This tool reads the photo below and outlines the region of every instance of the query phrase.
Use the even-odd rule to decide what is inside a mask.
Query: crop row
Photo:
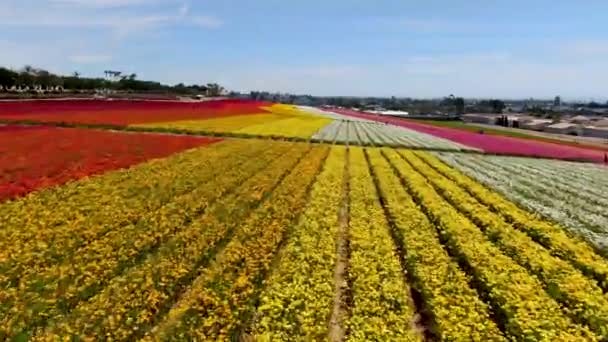
[[[310,154],[300,162],[261,206],[252,212],[246,220],[240,224],[239,232],[216,257],[214,262],[199,275],[188,289],[173,306],[164,319],[151,332],[147,339],[154,340],[180,339],[193,340],[225,339],[239,334],[252,309],[253,302],[260,290],[262,281],[269,270],[279,247],[290,233],[290,229],[305,206],[308,199],[307,193],[328,153],[327,148],[316,147],[312,149]]]
[[[332,109],[333,112],[349,117],[371,121],[388,123],[405,128],[444,139],[476,149],[495,154],[512,155],[570,160],[584,160],[599,163],[603,163],[604,159],[604,153],[603,151],[526,139],[512,137],[492,135],[446,127],[440,127],[426,123],[420,120],[414,120],[373,114],[345,109]]]
[[[0,132],[0,202],[22,196],[34,190],[65,183],[72,180],[134,165],[153,158],[164,157],[177,152],[215,142],[219,140],[199,137],[184,137],[148,134],[125,134],[106,131],[28,126],[5,126]]]
[[[11,121],[24,121],[50,123],[96,124],[124,126],[132,124],[184,120],[199,120],[212,118],[265,112],[260,108],[271,104],[265,102],[238,100],[219,100],[199,102],[161,101],[134,101],[74,100],[42,101],[23,101],[3,102],[0,108],[0,120]]]
[[[3,204],[0,208],[0,215],[6,224],[0,232],[0,269],[11,275],[11,279],[1,279],[3,284],[25,277],[26,272],[33,274],[42,272],[54,263],[69,260],[73,252],[124,227],[142,227],[147,217],[153,218],[159,209],[168,210],[176,197],[189,198],[194,190],[209,191],[199,186],[261,152],[267,145],[260,143],[235,142],[216,145],[212,148],[206,148],[187,152],[168,159],[155,161],[130,170],[126,170],[48,190],[22,200]],[[230,156],[237,157],[214,168],[205,167],[210,159],[222,159]],[[214,191],[212,184],[205,185]],[[73,234],[77,227],[79,234]],[[237,152],[243,153],[241,158]]]
[[[350,341],[388,340],[419,340],[420,336],[411,328],[410,323],[414,317],[414,309],[411,301],[409,287],[405,281],[386,218],[383,212],[366,160],[363,149],[355,147],[350,150],[350,175],[349,188],[350,218],[349,222],[350,254],[349,276],[352,283],[352,311],[347,323]]]
[[[301,110],[293,106],[277,104],[260,108],[261,113],[256,114],[250,113],[243,115],[215,118],[204,120],[192,120],[165,122],[150,122],[142,124],[130,125],[139,129],[163,130],[204,134],[226,134],[250,136],[262,136],[307,139],[322,127],[332,122],[332,118],[328,118]]]
[[[476,291],[469,286],[466,275],[443,248],[435,228],[404,188],[399,177],[395,174],[388,162],[376,148],[369,151],[372,169],[379,181],[380,190],[386,204],[388,215],[394,223],[397,239],[402,245],[408,271],[413,279],[413,286],[421,293],[424,305],[431,315],[431,327],[433,334],[444,340],[502,341],[504,338],[495,323],[491,320],[488,306],[479,299]]]
[[[311,198],[298,224],[294,228],[275,270],[265,283],[265,288],[254,316],[254,323],[249,333],[257,338],[272,341],[280,340],[285,341],[298,337],[319,340],[327,336],[332,304],[334,287],[330,280],[333,278],[337,260],[336,248],[340,222],[337,211],[342,204],[344,194],[337,190],[341,188],[344,180],[344,165],[346,154],[345,148],[337,147],[332,149],[322,171],[312,189]]]
[[[236,131],[236,133],[242,133],[252,135],[267,136],[307,138],[311,137],[318,129],[330,123],[332,120],[320,117],[294,117],[251,126]]]
[[[407,147],[428,148],[448,150],[466,150],[471,149],[462,145],[446,140],[412,130],[388,124],[359,120],[338,120],[324,127],[311,137],[316,139],[328,142],[348,143],[356,145],[377,145],[399,147]]]
[[[605,298],[608,263],[582,240],[568,236],[563,228],[524,210],[428,153],[394,149],[314,145],[256,140],[226,141],[127,169],[41,191],[21,199],[0,204],[0,219],[7,223],[0,233],[0,339],[63,340],[205,340],[252,339],[269,341],[340,339],[347,341],[388,340],[594,340],[608,337],[608,302]],[[371,138],[370,124],[347,127],[346,135]],[[563,182],[557,185],[570,190]]]
[[[604,300],[602,289],[592,280],[587,278],[573,266],[563,260],[553,257],[548,250],[535,242],[523,232],[517,229],[504,220],[499,214],[495,213],[478,201],[452,181],[442,176],[416,157],[410,152],[402,152],[409,163],[425,176],[433,187],[439,193],[452,205],[478,226],[503,252],[540,279],[545,284],[547,293],[566,308],[568,315],[573,316],[576,321],[587,325],[600,336],[608,336],[608,301]]]
[[[217,199],[230,192],[233,187],[243,182],[259,169],[288,150],[281,145],[276,148],[248,162],[238,159],[225,163],[226,167],[218,166],[215,183],[204,182],[206,175],[199,173],[202,182],[189,192],[175,197],[156,211],[144,212],[136,223],[122,226],[108,232],[77,249],[72,253],[66,251],[59,260],[36,264],[36,268],[16,264],[24,269],[16,286],[7,289],[3,295],[8,299],[6,309],[11,309],[2,320],[3,326],[16,333],[20,330],[30,331],[48,320],[53,320],[69,311],[81,301],[89,298],[99,292],[109,280],[131,267],[173,236],[185,230],[190,233],[189,225]],[[281,171],[280,165],[273,165],[277,172]],[[298,154],[294,152],[292,157],[286,159],[297,158]],[[251,149],[259,152],[259,146]]]
[[[269,113],[261,113],[259,114],[250,114],[216,118],[212,118],[204,120],[189,120],[162,122],[150,123],[131,125],[131,127],[148,128],[162,128],[170,130],[178,130],[198,133],[219,132],[234,132],[250,126],[267,123],[285,118],[282,115]]]
[[[591,247],[576,237],[569,236],[564,228],[543,219],[532,213],[526,211],[475,181],[427,154],[418,154],[422,159],[443,175],[454,181],[463,188],[480,202],[487,206],[493,211],[499,214],[516,227],[527,233],[530,237],[550,250],[552,254],[569,261],[580,270],[598,280],[600,286],[605,290],[608,285],[607,281],[608,275],[608,265],[602,257],[595,253]]]
[[[559,304],[549,296],[538,279],[529,273],[527,269],[517,264],[490,241],[476,225],[442,198],[424,176],[413,167],[395,151],[386,151],[388,156],[400,175],[406,182],[409,191],[439,230],[448,250],[460,263],[479,286],[479,289],[488,299],[500,318],[499,323],[508,335],[519,338],[536,340],[541,339],[562,339],[571,340],[592,339],[593,335],[584,327],[577,325],[561,312]]]
[[[605,250],[608,246],[608,215],[605,208],[608,203],[603,192],[608,191],[608,171],[602,168],[591,165],[577,166],[572,163],[560,162],[547,162],[543,165],[537,165],[525,166],[527,162],[521,158],[456,156],[446,154],[439,157],[445,161],[461,169],[470,176],[501,192],[510,199],[533,211],[541,214],[567,227],[572,233],[583,237],[598,248]],[[590,179],[576,180],[581,176],[575,176],[571,174],[560,174],[563,170],[553,171],[556,164],[565,169],[572,166],[570,173],[583,169],[587,172]]]
[[[238,222],[249,215],[249,210],[259,205],[298,161],[303,156],[304,150],[300,149],[287,156],[281,157],[270,163],[265,170],[246,180],[233,192],[220,198],[204,213],[168,239],[156,253],[152,253],[140,264],[114,279],[109,284],[101,293],[76,308],[70,315],[51,330],[53,334],[62,335],[70,331],[75,331],[82,336],[90,336],[97,334],[119,339],[133,338],[133,334],[142,334],[149,330],[159,314],[164,314],[181,291],[185,289],[196,275],[233,236],[239,234]],[[109,316],[108,312],[117,312]]]

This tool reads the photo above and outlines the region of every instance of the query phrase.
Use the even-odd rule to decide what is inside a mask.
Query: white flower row
[[[337,142],[355,144],[360,144],[384,146],[408,147],[433,148],[451,150],[473,150],[473,149],[451,141],[405,128],[386,124],[369,121],[337,120],[319,130],[312,138],[329,142]]]

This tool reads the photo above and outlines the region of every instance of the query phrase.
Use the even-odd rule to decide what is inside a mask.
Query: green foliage
[[[68,76],[57,75],[45,70],[26,65],[20,70],[12,70],[4,67],[0,67],[0,85],[6,88],[14,86],[28,87],[41,86],[44,88],[61,86],[65,89],[80,91],[92,91],[98,89],[107,89],[125,91],[148,92],[169,92],[186,95],[206,94],[210,88],[210,96],[218,96],[224,91],[223,87],[217,84],[199,85],[191,85],[187,86],[182,83],[175,86],[166,85],[159,82],[151,81],[138,80],[135,73],[122,75],[117,81],[104,78],[100,78],[81,77],[80,72],[75,72]]]

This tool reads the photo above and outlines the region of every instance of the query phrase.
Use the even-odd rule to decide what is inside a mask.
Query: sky
[[[608,95],[608,0],[573,1],[569,0],[433,0],[419,1],[397,0],[96,0],[0,0],[0,65],[15,68],[28,64],[55,72],[101,77],[107,69],[137,74],[140,79],[155,80],[170,84],[218,82],[229,89],[240,91],[261,90],[332,96],[440,97],[450,95],[479,98],[551,98],[559,94],[566,99],[606,99]]]

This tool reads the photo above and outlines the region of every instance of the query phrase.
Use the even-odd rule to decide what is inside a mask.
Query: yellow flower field
[[[119,170],[41,190],[0,205],[0,339],[21,341],[100,340],[125,341],[321,341],[599,341],[608,339],[608,261],[586,241],[569,233],[564,227],[522,207],[426,151],[378,147],[344,146],[317,143],[228,138],[221,142]],[[327,119],[283,104],[243,119],[234,117],[195,122],[165,123],[177,129],[232,132],[252,136],[277,135],[306,138]]]
[[[202,134],[207,133],[228,133],[249,136],[270,136],[275,137],[308,139],[325,126],[329,124],[334,120],[313,113],[304,111],[294,106],[279,104],[260,108],[265,113],[256,113],[226,117],[212,118],[201,120],[186,120],[139,124],[129,125],[133,128],[144,129],[157,129],[180,132],[189,132]]]
[[[285,117],[279,114],[265,113],[255,113],[251,114],[216,118],[212,118],[205,120],[190,120],[174,121],[158,123],[152,123],[132,125],[130,127],[151,128],[162,128],[180,130],[194,132],[230,132],[237,131],[248,126],[267,123],[283,119]]]

